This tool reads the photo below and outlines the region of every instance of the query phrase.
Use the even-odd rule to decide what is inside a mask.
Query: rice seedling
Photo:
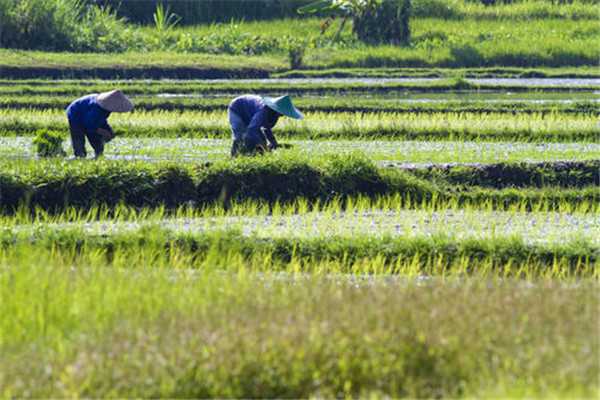
[[[479,164],[508,163],[600,160],[600,145],[591,143],[549,143],[545,144],[445,141],[441,142],[362,140],[314,140],[308,141],[290,140],[286,143],[294,147],[290,149],[280,149],[279,151],[298,155],[304,158],[320,158],[335,155],[345,155],[360,154],[381,166],[399,167],[401,168],[450,164]],[[151,162],[201,163],[229,159],[231,142],[219,139],[191,139],[119,138],[112,141],[104,154],[107,159],[116,160],[137,160]],[[27,137],[0,137],[0,158],[15,159],[31,159],[37,154],[34,148],[35,139]],[[64,134],[54,134],[65,138]]]
[[[336,95],[335,97],[321,96],[310,96],[296,97],[293,102],[305,112],[338,113],[342,112],[383,113],[496,113],[512,114],[516,113],[539,114],[592,114],[600,111],[600,104],[597,100],[597,95],[592,92],[580,92],[550,93],[528,92],[516,94],[509,92],[462,92],[418,93],[405,92],[376,96]],[[218,111],[225,112],[232,96],[224,94],[214,96],[175,94],[164,94],[153,96],[142,95],[133,97],[137,111],[198,111],[211,112]],[[72,100],[74,96],[54,95],[8,95],[0,99],[0,109],[25,110],[65,109]]]
[[[292,238],[327,238],[332,235],[338,238],[360,238],[366,236],[376,239],[396,237],[417,239],[423,237],[444,237],[457,242],[475,239],[504,240],[503,238],[519,238],[526,244],[565,244],[565,238],[572,242],[588,243],[600,250],[600,221],[595,214],[579,214],[548,212],[490,211],[472,210],[410,210],[386,211],[378,209],[357,210],[353,205],[347,205],[344,211],[316,211],[291,213],[285,211],[275,212],[261,216],[240,215],[234,216],[157,218],[155,212],[153,218],[135,216],[127,218],[117,216],[113,219],[103,219],[93,222],[71,222],[13,225],[13,234],[38,234],[42,231],[81,229],[82,236],[107,235],[140,231],[147,227],[161,227],[177,233],[208,233],[225,229],[253,238],[281,239]],[[7,229],[3,234],[8,235],[12,232]]]
[[[443,112],[423,114],[399,113],[335,113],[309,113],[304,121],[282,120],[277,127],[276,135],[286,138],[335,139],[344,138],[353,140],[383,138],[434,140],[477,140],[545,142],[552,141],[596,141],[600,132],[596,117],[591,114],[576,115],[556,113],[548,114],[524,114],[508,115],[504,113],[450,113]],[[221,138],[230,136],[230,129],[225,112],[195,112],[141,111],[127,116],[117,115],[111,117],[111,121],[120,136],[161,137],[196,137]],[[5,136],[30,134],[40,129],[67,130],[67,121],[63,112],[56,110],[0,110],[0,135]]]

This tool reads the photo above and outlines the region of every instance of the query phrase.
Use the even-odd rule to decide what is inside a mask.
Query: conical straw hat
[[[278,98],[264,97],[263,100],[264,104],[270,108],[283,115],[296,119],[303,119],[303,115],[293,104],[290,97],[286,95]]]
[[[106,110],[112,112],[128,112],[133,110],[133,105],[129,98],[123,94],[120,90],[114,90],[108,92],[100,93],[97,97],[97,101],[100,106]]]

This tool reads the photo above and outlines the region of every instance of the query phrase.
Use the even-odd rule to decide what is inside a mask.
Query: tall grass
[[[554,282],[544,280],[523,282],[496,279],[428,280],[329,277],[294,274],[295,264],[288,264],[288,275],[265,273],[255,275],[265,260],[259,258],[248,261],[215,253],[204,259],[201,274],[188,271],[189,258],[173,253],[168,262],[156,261],[149,251],[134,254],[114,253],[114,261],[130,267],[126,269],[109,267],[91,252],[66,265],[71,256],[60,252],[22,247],[0,255],[0,359],[0,386],[4,397],[306,397],[313,396],[477,397],[492,393],[502,396],[512,395],[586,397],[598,394],[597,283],[589,280]],[[231,273],[213,273],[213,266],[228,263]]]

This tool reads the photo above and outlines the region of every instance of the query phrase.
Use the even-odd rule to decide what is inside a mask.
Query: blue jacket
[[[103,128],[109,130],[111,130],[107,120],[111,113],[100,106],[97,101],[97,94],[92,94],[80,98],[72,102],[66,109],[68,119],[71,124],[83,127],[88,132],[93,132],[95,133],[98,128]]]
[[[272,137],[271,129],[275,126],[279,117],[276,113],[270,113],[268,108],[264,103],[260,96],[252,95],[244,95],[233,100],[229,106],[229,109],[239,115],[242,120],[247,124],[247,135],[252,139],[262,138],[264,136],[259,128],[263,127],[267,130],[266,134],[268,138]]]

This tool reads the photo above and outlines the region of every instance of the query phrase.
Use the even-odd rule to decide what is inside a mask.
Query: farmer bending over
[[[88,95],[80,98],[71,103],[66,110],[70,128],[71,139],[75,157],[86,158],[85,138],[86,136],[95,152],[95,157],[97,158],[102,155],[105,143],[111,141],[115,135],[107,120],[112,112],[130,112],[133,108],[133,104],[120,90],[114,90],[106,93]]]
[[[231,151],[231,155],[261,153],[277,148],[278,144],[271,130],[276,124],[279,118],[283,115],[296,119],[303,119],[302,113],[295,108],[289,96],[283,96],[278,98],[262,97],[254,95],[245,95],[236,98],[230,104],[228,108],[228,115],[231,126],[233,142]]]

